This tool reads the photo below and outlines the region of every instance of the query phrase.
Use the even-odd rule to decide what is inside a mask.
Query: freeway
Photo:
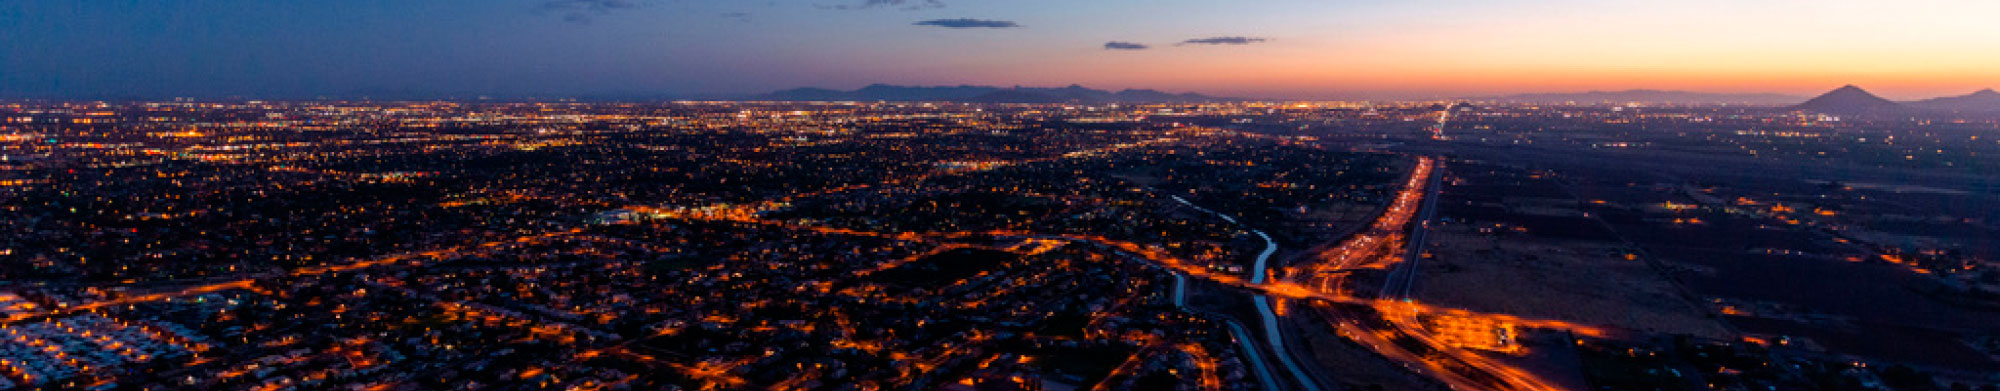
[[[1434,212],[1438,189],[1442,183],[1436,172],[1440,164],[1436,157],[1420,157],[1410,176],[1390,204],[1370,227],[1321,253],[1312,256],[1319,261],[1306,267],[1303,286],[1315,295],[1354,299],[1348,289],[1350,271],[1366,268],[1389,268],[1393,270],[1370,305],[1373,314],[1361,313],[1351,306],[1324,306],[1319,309],[1331,319],[1330,325],[1336,332],[1412,369],[1459,390],[1510,390],[1541,391],[1562,389],[1528,372],[1461,347],[1437,337],[1424,328],[1420,315],[1428,313],[1514,326],[1565,328],[1589,334],[1596,332],[1591,328],[1555,321],[1524,322],[1511,316],[1483,314],[1436,309],[1416,303],[1408,298],[1429,222]],[[1448,108],[1432,130],[1434,137],[1442,138],[1443,124],[1450,119]]]
[[[1409,234],[1402,262],[1397,265],[1387,277],[1377,297],[1388,300],[1400,299],[1408,301],[1415,283],[1419,264],[1423,258],[1424,248],[1427,242],[1430,225],[1434,218],[1442,185],[1442,175],[1431,175],[1424,200],[1418,210],[1414,225]],[[1442,167],[1441,163],[1433,167]]]

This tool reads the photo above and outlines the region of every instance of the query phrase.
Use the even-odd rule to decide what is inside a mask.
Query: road
[[[258,281],[281,277],[308,277],[371,269],[379,267],[422,265],[426,259],[449,259],[474,254],[483,254],[489,251],[516,244],[534,243],[544,240],[581,233],[581,229],[552,231],[502,240],[453,247],[448,249],[400,253],[375,258],[328,265],[304,267],[288,271],[280,271],[249,273],[230,279],[210,279],[203,283],[173,290],[147,293],[30,313],[23,313],[0,319],[0,327],[36,319],[49,318],[84,312],[129,305],[238,289],[248,289]]]
[[[1415,219],[1416,223],[1410,230],[1402,262],[1398,264],[1387,277],[1377,297],[1384,299],[1409,301],[1428,239],[1428,230],[1434,218],[1442,185],[1442,175],[1431,175],[1424,200],[1419,208]],[[1443,166],[1440,162],[1434,166],[1433,170]]]
[[[1350,306],[1321,307],[1337,332],[1413,370],[1460,390],[1558,390],[1562,389],[1523,370],[1441,340],[1431,335],[1420,323],[1419,314],[1441,312],[1464,317],[1479,317],[1497,322],[1535,327],[1584,328],[1555,321],[1526,322],[1507,316],[1445,311],[1415,303],[1408,298],[1415,272],[1414,261],[1421,258],[1422,235],[1428,235],[1424,227],[1434,211],[1437,188],[1441,183],[1437,175],[1438,159],[1422,156],[1402,189],[1370,228],[1312,258],[1320,261],[1309,266],[1304,285],[1319,295],[1352,298],[1347,286],[1350,272],[1362,268],[1382,267],[1401,268],[1400,272],[1391,272],[1380,293],[1370,305],[1389,326],[1382,327],[1383,322],[1370,321],[1371,314],[1356,313]],[[1411,342],[1421,348],[1412,352]]]

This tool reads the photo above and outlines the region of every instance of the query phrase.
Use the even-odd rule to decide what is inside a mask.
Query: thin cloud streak
[[[1182,45],[1246,45],[1256,43],[1262,43],[1270,40],[1266,38],[1235,36],[1226,36],[1222,37],[1216,37],[1189,39],[1177,44],[1177,46]]]
[[[965,18],[959,18],[957,19],[940,19],[920,21],[912,24],[919,26],[927,26],[957,29],[984,28],[1015,28],[1022,27],[1017,23],[1012,21],[996,20],[988,20]]]
[[[1148,49],[1151,47],[1144,44],[1119,41],[1112,41],[1104,44],[1103,48],[1107,50],[1143,50]]]

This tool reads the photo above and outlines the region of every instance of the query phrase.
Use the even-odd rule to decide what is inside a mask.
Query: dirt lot
[[[1422,302],[1479,311],[1576,322],[1644,332],[1683,334],[1717,338],[1731,338],[1728,328],[1679,296],[1672,285],[1640,261],[1626,259],[1618,246],[1602,242],[1538,239],[1531,234],[1507,232],[1486,235],[1465,224],[1438,224],[1433,232],[1430,251],[1434,258],[1424,262],[1415,295]]]

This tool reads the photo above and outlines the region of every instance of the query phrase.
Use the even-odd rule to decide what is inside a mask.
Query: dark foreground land
[[[305,102],[129,103],[26,103],[0,108],[0,390],[566,389],[575,390],[1403,390],[1407,389],[1584,390],[1991,390],[2000,379],[2000,176],[2000,132],[1991,121],[1821,121],[1798,113],[1730,108],[1519,107],[1445,103],[1375,104],[982,105],[938,104],[514,104]]]

